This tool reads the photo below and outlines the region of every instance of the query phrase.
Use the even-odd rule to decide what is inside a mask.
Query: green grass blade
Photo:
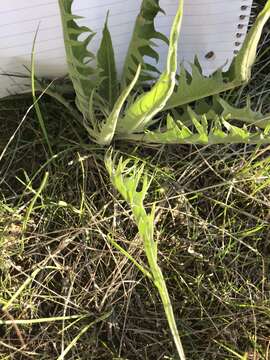
[[[76,335],[65,349],[57,359],[58,360],[64,360],[65,357],[71,349],[75,346],[77,342],[82,336],[84,334],[88,331],[88,329],[99,322],[106,320],[111,314],[111,312],[107,312],[88,324],[82,328],[80,332]]]
[[[33,198],[30,203],[29,207],[27,209],[25,217],[23,223],[23,233],[27,228],[28,222],[31,214],[33,210],[35,204],[37,200],[40,196],[47,183],[49,175],[49,174],[50,173],[46,172],[38,190],[36,192]]]
[[[10,325],[14,324],[19,325],[26,325],[37,324],[54,322],[61,321],[65,320],[65,321],[69,320],[78,319],[83,319],[89,316],[90,315],[71,315],[67,316],[59,316],[42,318],[30,319],[22,319],[4,320],[0,319],[0,325]]]
[[[216,343],[226,350],[237,358],[237,359],[242,360],[247,360],[248,358],[248,354],[246,353],[243,355],[240,354],[234,350],[224,344],[221,343],[216,341],[217,340],[214,340]]]
[[[108,235],[108,241],[128,259],[142,272],[145,276],[152,280],[152,276],[147,269],[146,269],[135,260],[128,252],[115,241],[112,237]]]
[[[24,290],[32,281],[38,274],[42,269],[40,268],[38,268],[33,271],[33,272],[19,288],[13,295],[5,304],[2,309],[4,312],[8,310],[16,299],[17,299]]]
[[[63,106],[70,112],[74,119],[81,123],[83,119],[81,113],[73,106],[70,103],[59,91],[53,88],[53,81],[49,84],[44,84],[36,79],[36,91],[44,93],[54,99],[60,104]]]
[[[44,121],[38,102],[38,100],[36,96],[36,91],[35,87],[36,83],[35,74],[35,46],[38,33],[38,28],[35,34],[31,53],[31,86],[33,101],[34,106],[39,123],[42,132],[46,142],[47,143],[50,155],[53,156],[53,153],[46,127]]]

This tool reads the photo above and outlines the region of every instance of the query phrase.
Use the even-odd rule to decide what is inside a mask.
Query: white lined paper
[[[0,72],[26,74],[25,66],[29,68],[31,61],[31,51],[36,30],[39,27],[35,48],[36,70],[38,76],[54,77],[63,76],[67,72],[61,25],[57,0],[25,0],[23,4],[20,0],[10,0],[1,5],[0,14]],[[235,43],[243,41],[247,30],[251,8],[252,0],[185,0],[184,15],[179,51],[179,61],[187,64],[193,61],[195,54],[198,56],[205,74],[209,74],[220,67],[230,63],[234,55],[234,51],[239,48]],[[121,70],[134,24],[135,18],[139,11],[141,0],[74,0],[73,12],[84,17],[79,23],[89,27],[98,34],[91,43],[91,51],[95,52],[100,44],[103,24],[108,10],[110,10],[109,25],[115,49],[118,70]],[[160,6],[166,11],[166,16],[160,14],[156,20],[156,29],[168,35],[179,0],[160,0]],[[25,89],[19,85],[26,83],[26,79],[12,78],[1,75],[0,98],[10,93],[19,92]],[[160,68],[164,66],[167,48],[165,44],[159,42]],[[205,55],[210,52],[214,52],[214,57],[206,60]],[[243,29],[238,30],[238,23],[244,24]],[[236,38],[236,33],[242,33],[241,39]],[[245,15],[244,19],[240,20],[240,15]],[[242,5],[248,7],[243,10]]]

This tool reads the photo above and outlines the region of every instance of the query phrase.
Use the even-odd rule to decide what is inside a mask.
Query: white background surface
[[[23,65],[30,67],[31,50],[35,33],[39,25],[38,37],[36,44],[36,70],[38,75],[52,78],[66,74],[65,54],[64,50],[61,25],[57,0],[11,0],[2,2],[0,10],[0,73],[26,73]],[[179,52],[179,61],[192,62],[197,53],[206,75],[227,63],[228,66],[236,49],[235,42],[243,41],[247,28],[252,0],[185,0],[184,17]],[[91,44],[91,50],[95,52],[99,46],[103,26],[107,11],[110,10],[109,25],[115,48],[118,69],[121,70],[134,24],[135,17],[138,13],[141,4],[141,0],[74,0],[74,13],[85,17],[80,23],[89,27],[98,33]],[[166,16],[160,14],[156,20],[156,29],[168,35],[179,0],[161,0],[160,5],[166,12]],[[0,98],[8,94],[22,91],[26,88],[20,84],[28,81],[0,75]],[[160,66],[164,64],[167,48],[163,43],[159,50],[161,59]],[[206,59],[205,56],[210,50],[216,54],[212,59]],[[242,30],[238,30],[239,22],[245,25]],[[246,15],[246,19],[240,20],[239,15]],[[240,10],[243,5],[249,6],[246,10]],[[235,38],[238,32],[242,34],[240,39]]]

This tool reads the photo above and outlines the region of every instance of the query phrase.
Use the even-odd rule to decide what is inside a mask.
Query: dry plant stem
[[[20,342],[22,347],[25,348],[26,346],[26,344],[24,340],[21,332],[13,317],[8,311],[9,310],[2,309],[2,310],[4,314],[9,320],[15,331]]]

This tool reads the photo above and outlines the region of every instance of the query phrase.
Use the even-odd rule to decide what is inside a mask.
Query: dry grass
[[[5,175],[2,182],[1,229],[1,301],[4,306],[18,292],[1,317],[9,323],[1,325],[1,359],[61,359],[61,354],[69,345],[73,344],[64,359],[171,359],[175,357],[174,349],[160,301],[152,284],[124,257],[107,242],[107,234],[113,230],[117,240],[138,262],[145,262],[142,246],[128,208],[112,189],[103,165],[104,150],[91,145],[83,145],[75,139],[80,129],[69,126],[52,141],[53,148],[58,157],[48,162],[45,153],[35,151],[44,147],[34,118],[27,125],[7,153],[1,169]],[[149,173],[153,176],[152,190],[147,203],[157,202],[157,230],[160,264],[165,274],[183,341],[189,359],[237,359],[233,353],[242,354],[249,351],[249,358],[268,359],[269,345],[269,297],[270,293],[269,264],[269,149],[235,146],[196,149],[180,146],[156,148],[136,148],[136,154],[144,159]],[[46,186],[34,204],[26,229],[23,233],[26,213],[46,171],[50,173]],[[120,150],[125,155],[133,153],[134,149],[121,144]],[[31,132],[36,141],[28,137]],[[72,342],[79,336],[76,345]],[[32,161],[30,154],[36,154]]]
[[[41,102],[41,109],[55,156],[51,158],[34,112],[30,112],[3,157],[0,170],[0,301],[2,308],[0,331],[0,359],[94,359],[117,359],[140,360],[176,359],[175,351],[160,300],[152,284],[139,272],[137,268],[108,242],[107,235],[113,231],[114,237],[141,265],[145,263],[143,248],[129,209],[111,186],[103,161],[105,149],[89,143],[87,134],[71,115],[50,99],[44,98]],[[159,243],[159,262],[165,275],[180,331],[188,359],[201,360],[241,359],[245,352],[251,360],[270,360],[270,342],[270,256],[270,180],[270,147],[236,146],[221,146],[198,148],[186,146],[152,147],[140,147],[130,144],[116,143],[115,147],[125,156],[135,156],[141,158],[153,180],[147,204],[157,203],[156,233]],[[266,35],[253,82],[242,93],[241,101],[238,92],[230,95],[236,102],[243,102],[248,93],[255,107],[261,106],[269,112],[268,39]],[[0,102],[0,154],[31,104],[31,99],[26,97]],[[42,189],[41,184],[47,171],[49,178]]]

